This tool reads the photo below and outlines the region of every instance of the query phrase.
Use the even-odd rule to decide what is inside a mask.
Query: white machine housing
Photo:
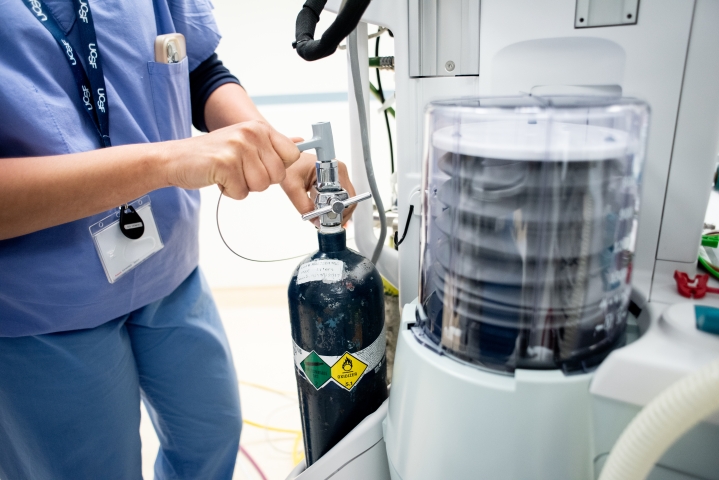
[[[400,289],[400,305],[404,306],[387,417],[383,421],[390,473],[371,478],[401,480],[492,478],[595,479],[620,433],[639,410],[671,383],[719,357],[719,337],[695,330],[692,302],[719,307],[719,297],[690,302],[677,294],[672,274],[676,270],[694,273],[719,142],[719,1],[709,0],[518,0],[373,0],[359,25],[360,65],[367,65],[367,23],[389,27],[395,36],[398,199],[400,228],[410,221],[407,236],[398,253],[386,247],[377,268]],[[424,141],[424,109],[433,100],[474,96],[523,94],[564,94],[628,95],[645,100],[652,109],[633,276],[633,301],[642,310],[637,320],[640,339],[613,352],[595,372],[570,377],[558,371],[517,370],[514,376],[503,376],[458,362],[422,346],[413,330],[419,271],[420,186]],[[649,479],[719,478],[719,415],[699,425],[667,452]],[[345,470],[363,458],[362,441],[344,442],[295,479],[368,478]],[[350,94],[353,179],[358,191],[366,191],[356,106]],[[366,256],[374,246],[371,205],[361,203],[355,214],[356,242]],[[318,472],[317,464],[334,461],[338,466],[330,476]],[[369,90],[367,69],[361,69],[364,92]],[[341,0],[329,0],[327,9],[337,12]],[[415,218],[407,219],[410,204],[415,206]],[[379,426],[380,415],[366,420]]]
[[[362,20],[390,28],[394,34],[396,88],[398,199],[400,227],[406,223],[410,202],[418,206],[424,141],[424,109],[433,100],[474,96],[530,94],[619,94],[643,99],[651,105],[652,115],[644,179],[633,283],[644,302],[652,299],[652,292],[663,298],[662,273],[694,268],[719,143],[719,90],[715,87],[719,73],[717,7],[711,0],[657,0],[637,6],[636,23],[588,28],[575,28],[575,12],[584,2],[572,0],[516,1],[488,0],[374,0],[369,6]],[[398,255],[388,248],[379,269],[389,279],[398,279],[402,305],[411,302],[418,293],[419,251],[419,221],[411,221],[404,247]],[[433,51],[410,49],[410,25],[417,27],[411,13],[426,10],[434,5],[433,37],[439,39]],[[451,49],[447,44],[463,45],[464,38],[473,26],[478,24],[478,74],[466,74],[459,59],[468,55],[465,49]],[[435,76],[411,76],[411,60],[424,53],[443,65],[452,60],[456,66],[453,72],[439,71]],[[364,228],[371,217],[371,205],[360,206],[356,217],[359,249],[371,244],[372,228]],[[362,158],[354,96],[350,95],[353,160]],[[361,190],[365,177],[361,160],[352,162],[353,174]],[[367,59],[367,42],[360,41],[360,62]],[[594,0],[590,5],[633,3],[607,0]],[[329,0],[328,9],[336,11],[341,2]],[[368,88],[368,71],[363,69],[363,83]],[[366,36],[366,26],[360,24],[360,36]],[[468,16],[478,16],[472,23]],[[421,44],[429,43],[423,36]]]

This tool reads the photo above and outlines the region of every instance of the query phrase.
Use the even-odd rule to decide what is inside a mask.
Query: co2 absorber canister
[[[637,99],[606,97],[552,97],[522,96],[449,100],[432,103],[428,109],[423,194],[419,325],[423,336],[449,356],[471,364],[509,374],[518,369],[560,369],[566,372],[590,371],[625,340],[639,201],[639,189],[646,139],[649,106]]]
[[[295,365],[307,465],[312,465],[335,445],[367,416],[375,411],[387,397],[384,316],[384,290],[380,274],[369,260],[346,247],[346,232],[342,230],[335,233],[318,233],[319,250],[301,262],[294,272],[288,290]]]

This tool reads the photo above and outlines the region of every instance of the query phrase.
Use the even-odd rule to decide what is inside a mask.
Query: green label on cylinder
[[[303,371],[310,382],[318,389],[331,378],[331,371],[330,366],[326,363],[313,351],[300,363],[300,365]]]

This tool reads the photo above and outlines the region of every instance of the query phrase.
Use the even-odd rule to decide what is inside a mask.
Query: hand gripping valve
[[[335,159],[334,144],[330,122],[313,123],[313,138],[307,141],[296,144],[300,151],[315,149],[317,157],[316,168],[317,184],[316,188],[318,193],[315,199],[315,210],[302,215],[302,220],[309,220],[320,216],[320,232],[329,233],[342,229],[343,210],[352,205],[371,198],[372,194],[368,192],[350,198],[348,194],[342,187],[339,180],[338,163]]]

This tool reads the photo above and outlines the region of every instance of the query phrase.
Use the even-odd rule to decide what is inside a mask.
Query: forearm
[[[244,88],[234,83],[227,83],[214,90],[207,100],[204,107],[205,123],[210,132],[234,124],[252,120],[265,120],[246,92]]]
[[[206,124],[213,133],[200,137],[160,143],[132,145],[102,149],[82,153],[54,156],[0,159],[0,240],[15,237],[76,220],[114,208],[159,188],[175,186],[192,190],[217,183],[227,196],[237,199],[245,198],[250,191],[264,191],[271,183],[278,183],[285,178],[285,169],[297,160],[299,152],[291,140],[278,133],[268,125],[243,88],[230,82],[221,86],[212,93],[205,104]]]
[[[0,159],[0,239],[11,238],[72,221],[102,212],[121,205],[156,189],[169,186],[168,175],[168,143],[119,146],[80,153],[54,156]]]

